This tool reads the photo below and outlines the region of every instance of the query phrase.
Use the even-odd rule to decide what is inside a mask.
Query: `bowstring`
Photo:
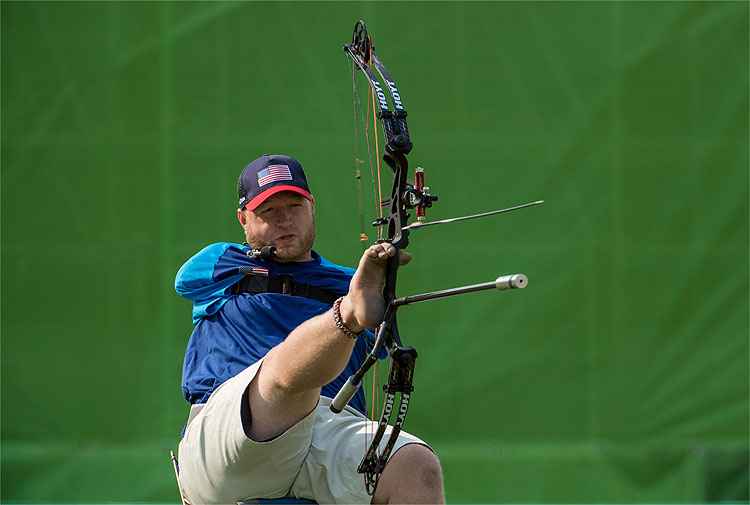
[[[379,130],[377,127],[377,107],[375,94],[368,84],[370,103],[372,127],[372,134],[374,142],[376,166],[377,168],[377,189],[376,198],[374,203],[376,207],[376,214],[381,221],[383,217],[382,178],[382,166],[383,160],[380,154],[379,135]],[[371,414],[371,419],[377,421],[380,417],[380,412],[377,411],[379,405],[382,410],[381,397],[381,382],[379,362],[377,360],[373,366],[371,380],[372,384],[371,399],[372,397]],[[377,226],[377,239],[382,240],[384,236],[383,226]],[[369,46],[370,52],[368,61],[372,63],[372,51],[373,43],[371,39]],[[370,438],[374,437],[374,431],[365,438]],[[368,424],[374,430],[375,428],[373,424]],[[369,447],[369,439],[365,450]],[[375,178],[373,175],[373,185]]]
[[[382,173],[382,161],[378,124],[376,97],[368,82],[367,109],[364,116],[357,84],[358,67],[351,61],[353,89],[353,102],[355,119],[354,174],[356,181],[360,230],[359,239],[364,248],[368,247],[369,237],[365,230],[364,201],[361,165],[365,162],[359,157],[360,134],[363,133],[367,150],[367,162],[370,174],[370,181],[375,215],[382,220],[383,216]],[[370,394],[370,420],[377,421],[382,413],[377,410],[381,400],[381,394],[382,372],[377,361],[373,366],[370,376],[371,389]],[[366,424],[363,452],[366,452],[374,435],[375,426],[371,423]],[[378,226],[376,234],[378,240],[382,240],[384,235],[383,226]],[[362,132],[359,125],[361,119],[365,124]],[[373,60],[370,55],[369,61]]]
[[[361,166],[364,162],[361,158],[359,153],[361,140],[360,133],[360,121],[362,117],[361,102],[357,86],[357,68],[353,61],[347,58],[351,67],[352,79],[354,125],[354,141],[353,145],[354,167],[354,173],[357,196],[357,203],[360,229],[359,240],[364,249],[367,245],[369,238],[365,230],[365,216]]]
[[[376,215],[381,218],[380,210],[378,205],[380,192],[380,176],[378,135],[375,99],[375,95],[368,83],[368,109],[366,119],[366,124],[370,133],[367,137],[368,154],[371,177],[371,183]],[[376,419],[376,407],[379,401],[378,388],[379,383],[378,378],[378,364],[377,361],[374,365],[370,375],[371,388],[370,395],[370,419]],[[364,452],[365,454],[374,435],[374,428],[372,424],[368,422],[366,431]],[[376,228],[376,233],[377,239],[380,239],[380,228]],[[375,164],[373,164],[373,148],[375,152]]]
[[[372,90],[367,85],[368,93],[366,104],[367,110],[363,113],[361,100],[357,82],[358,69],[354,62],[350,60],[352,76],[353,110],[354,116],[354,172],[357,194],[360,233],[359,240],[363,250],[369,246],[369,237],[365,229],[365,217],[363,187],[361,166],[364,162],[359,155],[361,143],[363,139],[367,150],[367,163],[370,174],[370,182],[373,194],[376,194],[375,181],[375,170],[373,166],[372,145],[370,138],[371,132],[369,119],[371,114],[371,100]],[[375,383],[371,375],[370,380],[372,387],[370,393],[370,416],[373,417],[376,402]],[[369,422],[365,429],[365,436],[363,440],[363,454],[367,449],[374,433]],[[364,127],[360,129],[360,121],[364,123]],[[363,133],[363,137],[359,136]]]
[[[368,157],[375,214],[379,219],[383,219],[382,194],[382,162],[378,124],[376,96],[368,82],[368,108],[365,123],[367,132],[365,136],[367,139]],[[370,419],[376,421],[381,417],[377,407],[381,405],[381,373],[379,364],[376,360],[370,375],[371,386],[370,397]],[[374,435],[375,425],[368,422],[366,431],[364,452],[366,452]],[[383,236],[383,227],[379,225],[376,229],[377,240],[381,240]],[[371,54],[367,61],[372,61]]]
[[[382,167],[383,159],[380,153],[379,138],[377,124],[376,101],[375,94],[369,85],[370,95],[370,101],[372,112],[373,135],[375,147],[375,158],[377,166],[377,197],[375,203],[377,216],[382,221],[383,217],[382,174]],[[381,396],[382,373],[377,360],[373,366],[372,375],[372,390],[371,397],[373,398],[371,410],[371,418],[376,421],[380,418],[382,412],[378,412],[378,407],[383,408]],[[384,237],[383,225],[377,228],[377,239],[381,241]],[[371,55],[368,61],[372,62],[372,50],[373,44],[371,39],[369,46]],[[373,437],[374,433],[369,436]]]

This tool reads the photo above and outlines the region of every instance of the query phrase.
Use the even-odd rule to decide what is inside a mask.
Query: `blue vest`
[[[249,246],[232,243],[218,243],[207,246],[190,259],[180,268],[175,281],[175,288],[178,294],[192,301],[193,305],[192,315],[194,328],[189,340],[184,360],[182,386],[184,396],[190,404],[205,403],[212,392],[225,381],[259,360],[272,348],[284,340],[289,333],[303,322],[330,309],[329,304],[313,299],[274,293],[234,294],[231,289],[246,275],[239,269],[254,268],[267,269],[270,275],[291,275],[295,283],[309,284],[342,295],[346,294],[354,270],[331,263],[313,251],[311,262],[280,263],[247,257]],[[373,335],[368,332],[358,340],[349,362],[340,376],[322,388],[322,395],[333,398],[346,380],[360,366],[373,342]],[[367,416],[364,394],[361,388],[349,404]]]

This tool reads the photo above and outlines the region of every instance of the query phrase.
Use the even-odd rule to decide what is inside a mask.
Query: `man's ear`
[[[242,209],[238,209],[237,212],[237,218],[243,229],[247,222],[247,218],[245,214]]]

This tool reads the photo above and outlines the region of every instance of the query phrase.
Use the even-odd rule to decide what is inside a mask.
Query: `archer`
[[[367,418],[363,392],[358,391],[346,409],[337,415],[330,410],[331,400],[351,373],[362,365],[372,334],[366,330],[380,325],[386,310],[383,292],[387,262],[407,263],[410,257],[386,241],[367,248],[355,270],[333,264],[312,250],[315,235],[314,200],[300,162],[285,155],[264,155],[249,164],[239,176],[237,218],[244,232],[245,244],[221,243],[209,245],[186,262],[177,274],[176,291],[193,302],[194,329],[185,354],[182,385],[185,397],[192,407],[179,451],[179,479],[185,500],[195,505],[206,503],[227,504],[251,498],[275,498],[287,496],[312,499],[320,503],[444,503],[442,469],[433,451],[418,438],[401,430],[374,491],[357,471],[369,434],[378,426]]]

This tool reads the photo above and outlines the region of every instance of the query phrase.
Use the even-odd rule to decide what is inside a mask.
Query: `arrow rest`
[[[438,196],[431,193],[431,188],[425,185],[425,170],[421,167],[415,168],[415,177],[414,184],[406,184],[406,188],[401,198],[406,209],[415,209],[416,218],[420,222],[426,221],[426,209],[432,207],[432,203],[438,201]],[[372,225],[376,227],[388,224],[388,218],[383,217],[372,220]],[[388,199],[380,202],[381,208],[387,208],[391,206],[392,200]],[[411,217],[407,213],[406,218]]]

